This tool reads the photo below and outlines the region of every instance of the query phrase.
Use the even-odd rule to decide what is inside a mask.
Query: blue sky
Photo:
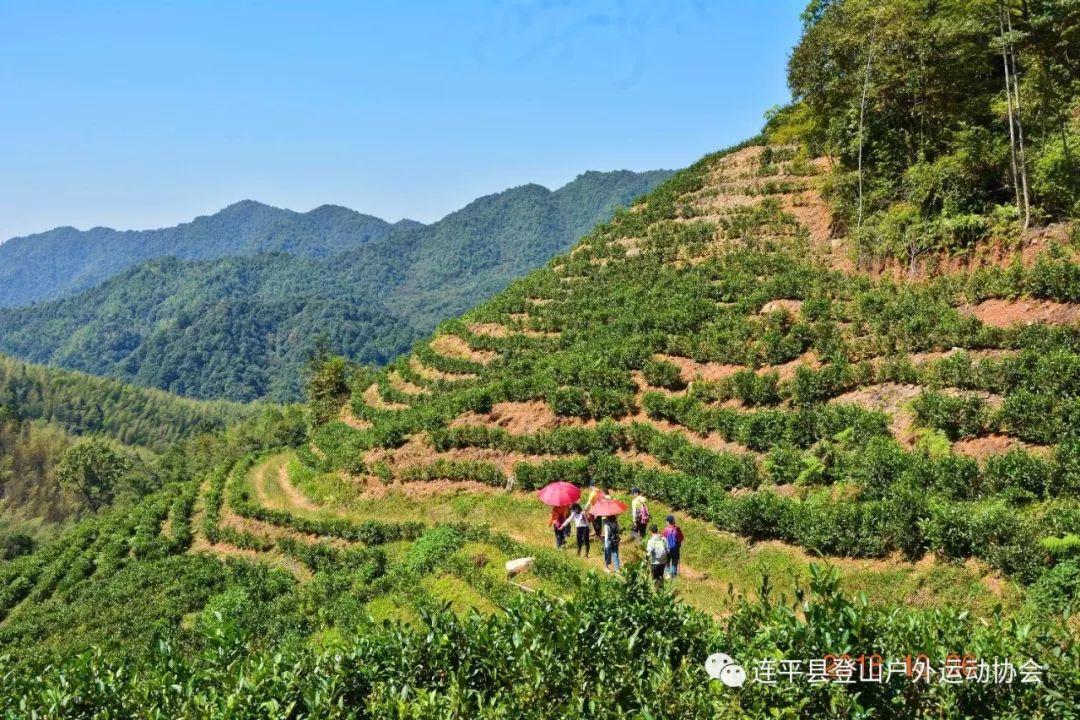
[[[747,1],[629,0],[556,0],[408,2],[66,2],[0,0],[0,239],[64,225],[141,228],[171,225],[246,198],[303,211],[324,203],[336,203],[392,220],[406,217],[430,222],[484,194],[531,181],[557,188],[584,170],[676,168],[758,131],[764,110],[787,99],[784,71],[789,50],[797,38],[802,0]]]

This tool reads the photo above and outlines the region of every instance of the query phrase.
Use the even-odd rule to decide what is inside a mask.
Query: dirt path
[[[412,396],[426,395],[430,395],[430,389],[419,386],[405,379],[395,370],[388,373],[388,381],[393,388],[399,391]]]
[[[264,507],[275,507],[277,504],[271,501],[265,487],[265,475],[267,467],[265,463],[252,470],[251,483],[252,489],[257,503]]]
[[[479,377],[475,374],[471,373],[449,373],[424,365],[414,356],[409,359],[411,369],[417,374],[427,380],[432,381],[458,381],[473,380]]]
[[[288,463],[283,462],[279,468],[277,477],[278,485],[288,499],[288,504],[290,508],[297,508],[307,511],[315,511],[320,508],[316,505],[292,484],[288,472]]]

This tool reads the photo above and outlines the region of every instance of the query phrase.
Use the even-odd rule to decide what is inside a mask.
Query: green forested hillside
[[[64,226],[43,233],[12,239],[0,245],[0,307],[12,307],[72,295],[101,283],[131,267],[152,258],[169,256],[189,260],[202,260],[226,257],[245,257],[264,252],[280,252],[303,257],[322,257],[379,239],[395,228],[406,228],[419,224],[406,221],[393,225],[380,219],[337,206],[324,205],[304,214],[268,206],[249,200],[231,205],[218,212],[172,228],[140,231],[119,231],[108,228],[95,228],[84,232]]]
[[[194,262],[168,258],[149,261],[77,296],[23,308],[0,309],[0,350],[37,362],[55,364],[200,398],[297,400],[300,396],[300,370],[317,336],[326,336],[333,350],[365,363],[382,364],[404,351],[442,320],[465,309],[564,249],[592,225],[663,179],[668,173],[586,173],[554,193],[534,184],[481,198],[433,225],[406,224],[391,229],[384,238],[320,258],[278,252]]]
[[[58,471],[72,448],[103,439],[117,456],[132,461],[122,480],[127,487],[109,489],[109,495],[138,486],[141,492],[149,492],[159,483],[154,467],[157,455],[170,455],[169,464],[177,463],[176,451],[182,443],[204,435],[222,432],[225,427],[259,415],[263,408],[220,401],[198,402],[73,371],[37,366],[0,355],[0,544],[26,527],[41,528],[40,522],[57,523],[87,510],[85,499],[62,484]]]
[[[260,408],[222,401],[206,402],[189,400],[151,389],[143,389],[108,379],[56,368],[42,367],[0,355],[0,406],[5,408],[11,418],[28,421],[41,421],[58,426],[75,435],[95,434],[108,436],[123,444],[141,446],[161,453],[178,443],[202,433],[220,429],[261,412]]]
[[[1019,2],[976,0],[934,1],[814,0],[803,14],[804,32],[789,61],[789,81],[795,102],[772,116],[768,133],[776,142],[805,141],[815,154],[828,154],[837,160],[826,185],[835,227],[856,237],[860,260],[898,258],[912,265],[935,251],[970,252],[986,239],[1017,238],[1017,228],[1042,225],[1080,215],[1080,33],[1080,6],[1071,0],[1026,0]]]

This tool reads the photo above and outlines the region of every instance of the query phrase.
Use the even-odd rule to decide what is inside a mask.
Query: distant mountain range
[[[323,206],[303,214],[246,201],[174,228],[143,231],[62,228],[0,243],[0,350],[27,359],[114,377],[199,398],[294,400],[300,398],[302,364],[316,337],[325,333],[333,349],[361,362],[382,363],[403,352],[445,318],[460,313],[572,245],[579,236],[667,178],[671,172],[588,172],[554,192],[534,183],[483,197],[430,226],[411,221],[391,223],[338,206]]]
[[[245,200],[212,214],[168,229],[120,231],[100,226],[83,232],[72,227],[59,227],[46,232],[12,239],[0,245],[0,307],[11,307],[72,295],[101,283],[144,260],[169,256],[188,261],[247,256],[274,251],[307,257],[325,257],[385,237],[392,229],[422,227],[421,223],[405,220],[395,224],[339,206],[325,205],[303,214]]]

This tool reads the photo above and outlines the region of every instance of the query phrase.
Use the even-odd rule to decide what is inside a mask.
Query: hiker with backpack
[[[681,546],[684,540],[684,536],[682,530],[677,526],[673,515],[669,515],[665,518],[666,525],[662,533],[667,549],[667,571],[671,578],[677,577]]]
[[[667,551],[667,541],[659,532],[658,528],[654,523],[649,529],[652,534],[646,545],[646,557],[650,567],[652,577],[657,588],[662,586],[668,558]]]
[[[631,505],[631,514],[633,526],[632,536],[636,539],[643,540],[650,521],[650,513],[644,496],[641,492],[639,488],[635,487],[630,490],[633,497]]]
[[[571,514],[563,523],[561,527],[564,529],[572,523],[576,530],[576,539],[577,555],[580,556],[583,546],[585,550],[585,557],[588,559],[590,551],[590,523],[582,507],[579,503],[574,503],[571,507]]]
[[[603,519],[602,535],[603,543],[603,553],[605,572],[611,573],[610,565],[614,564],[614,569],[617,574],[621,573],[621,567],[619,551],[620,537],[620,529],[616,517],[613,515]]]

